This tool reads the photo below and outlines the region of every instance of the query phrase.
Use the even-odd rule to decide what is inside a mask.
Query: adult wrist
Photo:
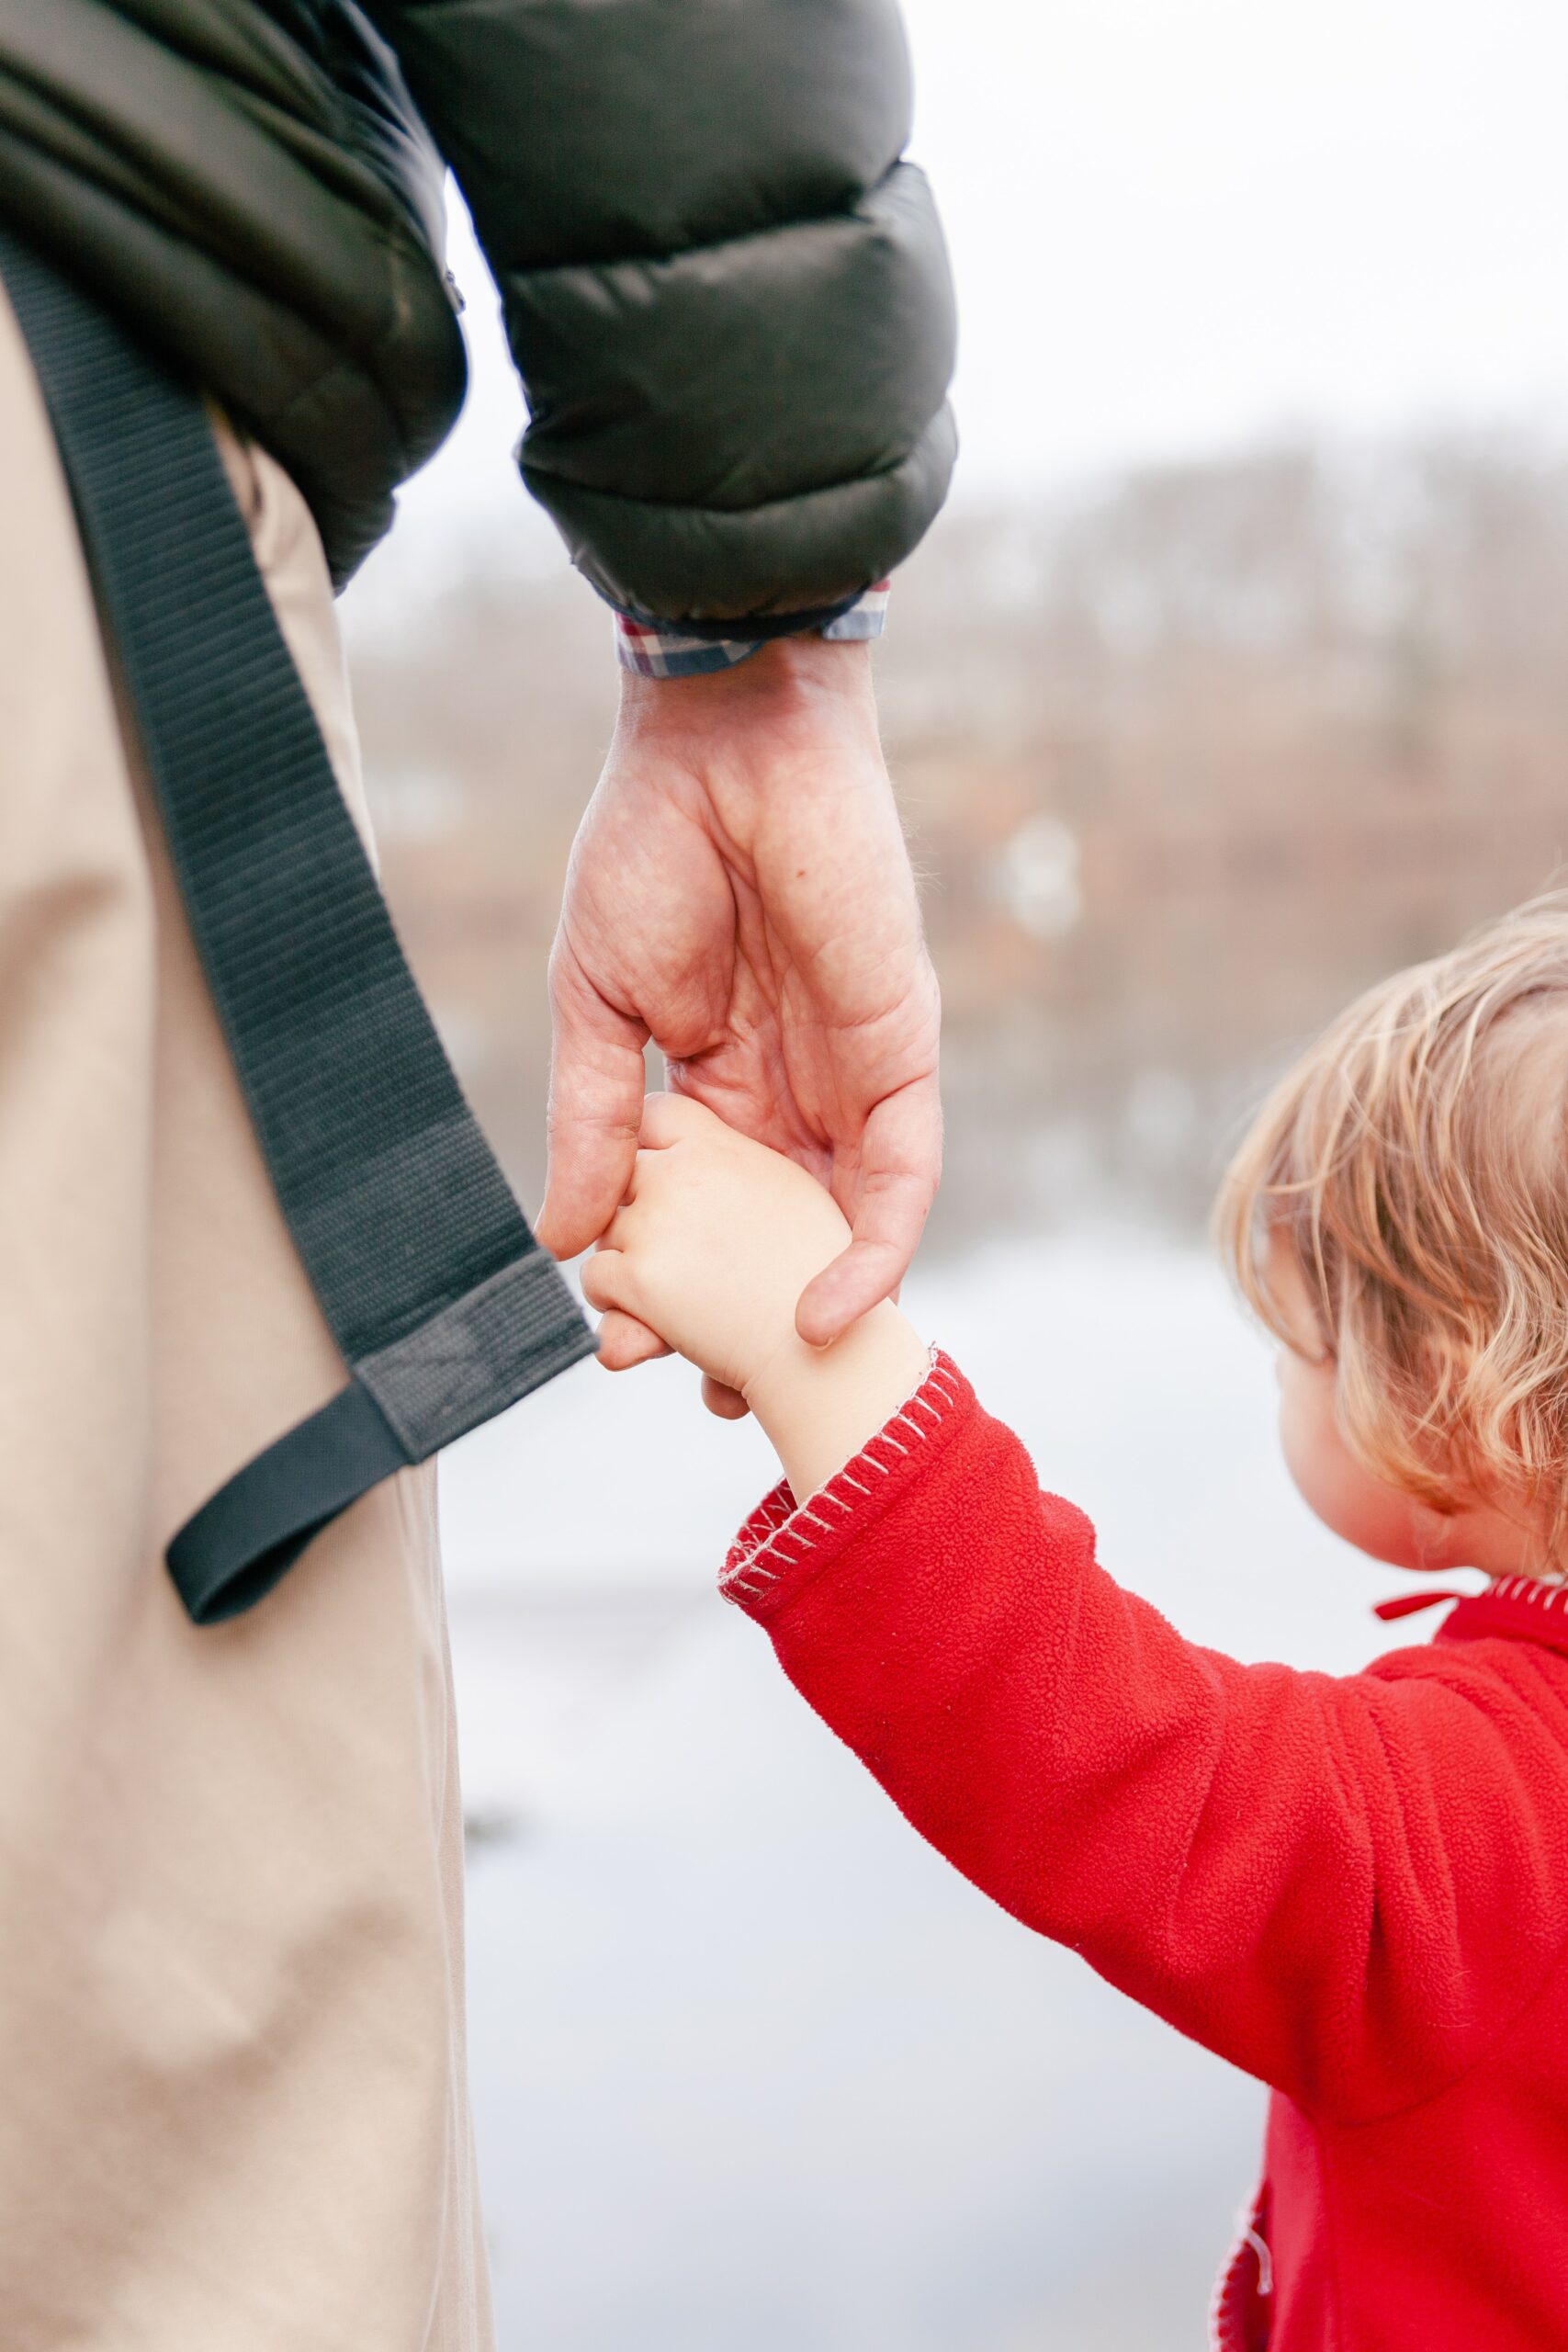
[[[716,673],[752,661],[765,645],[778,639],[816,637],[833,643],[871,642],[883,634],[892,582],[886,577],[846,602],[810,612],[797,610],[747,621],[685,621],[637,616],[617,607],[615,628],[617,658],[621,668],[652,681],[668,681]]]
[[[772,639],[742,664],[695,677],[652,678],[624,669],[620,674],[620,722],[637,732],[659,735],[705,732],[763,712],[798,721],[829,715],[838,726],[850,712],[874,724],[874,702],[869,645],[865,642],[830,642],[817,635]]]

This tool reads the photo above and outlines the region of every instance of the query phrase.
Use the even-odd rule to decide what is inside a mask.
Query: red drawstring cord
[[[1461,1600],[1467,1597],[1462,1591],[1434,1589],[1399,1596],[1373,1606],[1373,1613],[1381,1620],[1391,1622],[1445,1602]]]

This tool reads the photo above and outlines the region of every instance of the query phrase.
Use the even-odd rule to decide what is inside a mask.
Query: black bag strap
[[[194,936],[284,1216],[352,1378],[340,1396],[242,1470],[179,1531],[167,1563],[191,1617],[205,1624],[240,1612],[270,1590],[317,1530],[390,1471],[423,1459],[593,1351],[594,1340],[557,1267],[537,1244],[468,1107],[413,981],[258,571],[200,398],[29,249],[0,231],[0,266],[50,409],[105,614],[134,711]]]

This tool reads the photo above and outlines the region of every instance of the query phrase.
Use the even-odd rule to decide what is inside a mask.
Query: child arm
[[[731,1555],[726,1590],[765,1627],[788,1676],[920,1832],[976,1883],[1030,1927],[1079,1951],[1108,1980],[1235,2063],[1321,2112],[1368,2116],[1431,2094],[1500,2035],[1556,1961],[1568,1918],[1568,1711],[1532,1645],[1486,1643],[1408,1651],[1349,1679],[1247,1665],[1193,1645],[1100,1568],[1088,1520],[1040,1488],[1030,1457],[943,1361],[935,1366],[891,1306],[826,1353],[800,1348],[792,1306],[809,1273],[840,1246],[839,1213],[811,1180],[691,1105],[655,1102],[633,1196],[584,1283],[594,1304],[632,1312],[751,1402],[791,1472]]]
[[[978,1886],[1030,1927],[1079,1951],[1108,1981],[1241,2067],[1325,2115],[1369,2117],[1432,2094],[1499,2038],[1558,1960],[1568,1913],[1568,1810],[1562,1710],[1529,1645],[1461,1645],[1408,1652],[1349,1679],[1247,1665],[1190,1643],[1097,1565],[1092,1527],[1073,1506],[1041,1493],[1031,1460],[1013,1434],[984,1414],[959,1374],[940,1358],[927,1387],[804,1511],[774,1499],[731,1557],[728,1590],[767,1631],[787,1676],[925,1837]]]

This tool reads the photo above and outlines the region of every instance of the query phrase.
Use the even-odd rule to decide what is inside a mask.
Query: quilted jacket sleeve
[[[908,63],[896,0],[375,0],[374,14],[461,186],[496,280],[532,417],[519,454],[525,481],[557,522],[578,565],[606,598],[631,613],[713,622],[815,611],[850,599],[909,553],[942,503],[955,447],[945,395],[953,356],[953,307],[942,237],[922,174],[900,158],[910,128]]]

